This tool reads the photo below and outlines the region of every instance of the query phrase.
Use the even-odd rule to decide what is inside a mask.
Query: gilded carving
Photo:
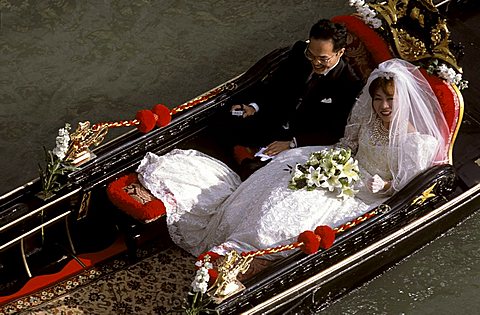
[[[422,195],[419,196],[412,201],[412,205],[421,205],[426,201],[431,198],[436,197],[436,195],[433,191],[437,183],[434,183],[433,185],[428,188],[423,192],[422,191]]]
[[[96,146],[102,142],[108,132],[108,127],[103,126],[95,130],[90,126],[90,122],[86,121],[87,122],[79,122],[77,128],[74,132],[70,134],[70,141],[71,143],[68,150],[66,154],[66,160],[77,166],[87,161],[91,158],[91,154],[89,148],[90,146],[95,145]]]
[[[418,20],[419,23],[422,28],[424,27],[424,15],[420,13],[420,9],[416,7],[411,10],[410,17],[415,20]]]
[[[245,287],[241,282],[237,280],[237,275],[240,273],[245,273],[249,269],[251,261],[253,260],[253,256],[247,257],[241,257],[235,250],[227,253],[222,263],[218,267],[218,276],[213,286],[207,292],[215,303],[219,303],[230,296],[245,289]]]
[[[407,56],[409,60],[417,60],[428,56],[424,42],[412,36],[408,33],[402,29],[397,30],[397,38],[394,39],[397,45],[397,48],[402,56]]]
[[[445,20],[440,18],[432,18],[428,21],[427,16],[435,17],[438,12],[431,0],[425,0],[415,1],[416,5],[412,7],[409,6],[409,0],[390,0],[381,3],[369,4],[386,21],[387,34],[391,34],[394,45],[399,54],[399,58],[413,62],[428,58],[435,58],[444,61],[452,66],[460,72],[462,71],[449,47],[450,39],[449,40],[450,33],[447,27]],[[430,30],[430,39],[422,40],[416,37],[424,38],[420,35],[417,36],[404,28],[408,25],[413,30]]]

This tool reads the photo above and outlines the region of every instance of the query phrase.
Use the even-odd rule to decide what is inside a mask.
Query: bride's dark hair
[[[372,97],[373,98],[376,91],[380,88],[381,88],[384,93],[388,96],[393,96],[395,92],[395,84],[393,78],[379,77],[377,77],[377,78],[373,80],[368,89],[371,98]]]

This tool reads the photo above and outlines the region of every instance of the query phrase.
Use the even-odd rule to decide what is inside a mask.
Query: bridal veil
[[[428,157],[431,165],[447,163],[447,146],[448,128],[439,103],[429,84],[417,67],[412,64],[400,59],[391,59],[380,64],[371,74],[351,112],[345,131],[344,140],[356,150],[355,146],[360,126],[371,123],[375,118],[376,114],[372,105],[372,99],[368,91],[369,87],[373,80],[379,77],[394,78],[395,92],[393,102],[393,116],[390,124],[389,135],[388,155],[389,167],[393,177],[392,186],[394,190],[398,190],[406,184],[414,174],[414,170],[418,170],[417,166],[419,158],[425,158],[421,152],[412,152],[419,149],[408,141],[412,132],[437,140],[435,152]]]

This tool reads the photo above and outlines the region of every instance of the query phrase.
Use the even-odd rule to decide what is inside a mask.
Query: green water
[[[243,72],[258,59],[273,49],[307,37],[309,27],[319,18],[352,12],[346,1],[269,1],[265,0],[233,1],[220,0],[196,1],[142,1],[138,0],[124,1],[16,1],[0,0],[0,160],[1,164],[0,195],[38,176],[37,163],[43,161],[42,146],[53,149],[57,131],[66,121],[74,125],[79,121],[100,122],[133,119],[136,111],[160,103],[173,107]],[[480,217],[476,215],[383,275],[325,310],[329,314],[475,314],[480,306],[480,268],[478,262],[480,255],[479,243]],[[111,137],[124,131],[115,131]]]

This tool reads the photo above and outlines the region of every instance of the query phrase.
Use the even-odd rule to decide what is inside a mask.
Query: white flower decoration
[[[361,17],[364,22],[369,25],[376,29],[377,28],[381,27],[382,23],[380,19],[376,18],[377,13],[373,10],[366,4],[364,0],[349,0],[349,5],[356,8],[357,12]]]
[[[454,84],[461,90],[468,88],[468,81],[462,79],[462,74],[458,73],[452,68],[448,67],[447,65],[443,63],[439,64],[439,61],[436,59],[434,59],[429,66],[427,70],[430,74],[434,74],[445,80],[450,84]]]
[[[197,271],[195,277],[195,278],[191,285],[192,287],[193,292],[199,292],[203,294],[207,292],[208,286],[208,282],[210,278],[208,271],[208,269],[204,267],[200,267]]]
[[[56,138],[56,146],[52,151],[52,152],[59,160],[63,160],[64,159],[68,149],[70,140],[69,133],[70,128],[70,124],[66,123],[64,128],[59,129],[58,135]]]

